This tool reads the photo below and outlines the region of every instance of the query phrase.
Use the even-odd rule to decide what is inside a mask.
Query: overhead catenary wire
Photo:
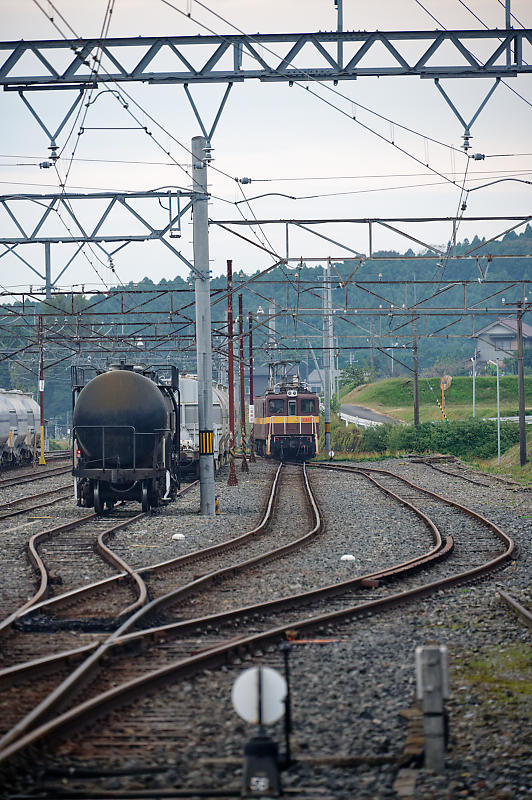
[[[503,79],[501,77],[501,83],[529,106],[532,107],[532,102],[531,102],[512,87]],[[448,30],[422,3],[418,0],[413,1],[419,6],[444,30]],[[471,14],[477,18],[486,29],[490,28],[478,17],[468,7],[462,0],[458,0]],[[472,53],[473,56],[480,65],[481,61]]]
[[[102,53],[102,41],[106,36],[108,32],[114,7],[115,0],[108,0],[101,29],[99,40],[99,52]],[[76,114],[72,130],[73,130],[82,114],[81,125],[82,126],[86,117],[90,103],[85,103],[85,111],[82,112],[85,98],[89,97],[89,102],[93,91],[93,84],[89,82],[88,87],[83,90],[83,100]],[[60,174],[58,170],[57,164],[54,160],[54,169],[57,175],[62,196],[65,194],[67,181],[72,167],[72,160],[69,161],[64,179]],[[81,252],[102,283],[107,285],[97,268],[82,247]],[[99,60],[95,55],[91,70],[90,79],[91,81],[97,73],[97,67]],[[87,244],[92,254],[102,265],[106,266],[88,242]],[[75,215],[73,209],[66,199],[64,199],[65,204],[75,219]],[[69,230],[58,209],[54,209],[64,226]],[[35,5],[47,16],[45,11],[39,3],[38,0],[34,0]],[[74,157],[79,141],[79,134],[72,153],[72,158]],[[122,283],[113,266],[112,271],[119,282]],[[48,17],[54,26],[59,30],[59,28],[52,17]],[[64,152],[68,139],[60,152]],[[49,1],[50,7],[54,5]],[[71,31],[74,29],[68,26]]]
[[[441,173],[405,149],[396,144],[393,140],[389,139],[361,121],[354,115],[350,114],[316,92],[312,91],[308,85],[304,86],[301,82],[294,80],[293,85],[308,92],[332,108],[375,135],[404,154],[440,177],[444,177]],[[341,97],[350,103],[372,113],[376,113],[358,103],[332,87],[327,86],[319,79],[309,74],[306,77],[308,81],[326,89],[336,95]],[[178,13],[190,19],[210,33],[223,39],[223,36],[205,24],[180,9],[168,0],[159,1],[173,9]],[[198,0],[195,0],[197,4],[239,32],[244,33],[241,29],[213,10]],[[461,151],[451,145],[447,145],[409,128],[408,131],[424,139],[428,139],[457,153],[464,155]],[[406,130],[406,127],[379,114],[381,119]],[[275,53],[267,47],[263,46],[269,53],[277,57]],[[456,184],[453,180],[445,179],[451,183]]]

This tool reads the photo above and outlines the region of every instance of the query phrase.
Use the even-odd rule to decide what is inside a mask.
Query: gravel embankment
[[[468,797],[495,800],[528,798],[531,773],[526,714],[530,698],[531,674],[528,631],[502,606],[495,593],[499,585],[531,608],[529,580],[532,559],[531,530],[531,494],[500,485],[480,487],[410,462],[392,460],[372,465],[393,471],[469,506],[488,517],[515,539],[519,549],[516,559],[493,576],[473,585],[458,587],[393,611],[382,612],[362,621],[344,622],[307,636],[310,641],[292,645],[290,656],[294,728],[292,753],[299,762],[283,775],[283,783],[298,798],[397,798],[394,785],[408,732],[404,713],[412,707],[415,684],[414,655],[416,646],[435,642],[448,645],[451,669],[451,697],[449,702],[451,741],[445,776],[435,777],[418,768],[413,800],[451,800]],[[186,787],[221,789],[237,786],[241,778],[242,748],[254,730],[235,715],[230,698],[232,683],[244,667],[260,662],[282,669],[282,654],[277,648],[175,685],[120,712],[120,726],[127,744],[126,763],[161,765],[169,771],[149,779],[105,778],[100,785],[107,789]],[[258,600],[263,593],[281,594],[371,571],[430,548],[430,533],[410,511],[392,503],[361,477],[313,472],[310,477],[327,520],[327,530],[306,550],[265,566],[259,577],[247,575],[248,596]],[[272,464],[251,465],[250,477],[239,475],[239,487],[227,487],[224,474],[218,482],[223,515],[211,521],[197,515],[198,499],[193,492],[137,530],[121,531],[113,546],[137,552],[140,564],[187,552],[247,530],[260,516],[266,482],[271,480]],[[118,766],[117,756],[102,726],[97,749],[85,734],[59,747],[58,763],[92,759],[105,766]],[[466,554],[475,548],[475,527],[455,526],[454,517],[435,505],[431,509],[443,527],[453,525]],[[135,716],[141,711],[145,725],[155,733],[151,742],[135,734]],[[187,538],[176,543],[170,536],[182,530]],[[339,561],[345,552],[355,556],[355,562]],[[282,743],[280,722],[271,732]],[[75,778],[63,784],[74,789]]]

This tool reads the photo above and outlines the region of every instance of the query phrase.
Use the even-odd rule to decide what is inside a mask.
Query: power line
[[[500,78],[503,85],[515,94],[532,108],[532,103],[513,88],[504,79]],[[438,21],[426,7],[418,0],[413,0],[444,30],[449,30],[442,23]],[[471,14],[477,18],[486,29],[490,28],[474,14],[462,0],[458,0]],[[472,53],[473,56],[479,65],[482,62]]]
[[[357,119],[356,115],[349,114],[341,108],[320,95],[298,81],[294,81],[293,85],[307,91],[332,108],[375,135],[415,161],[441,177],[445,177],[442,174],[429,165],[424,163],[412,154],[375,130]],[[358,106],[388,122],[412,133],[424,139],[445,147],[454,152],[458,152],[463,155],[458,149],[434,139],[393,121],[356,102],[336,89],[328,86],[313,76],[307,73],[307,79],[325,89],[346,100],[354,106]],[[218,33],[192,16],[191,13],[185,13],[167,0],[159,0],[180,14],[192,20],[198,25],[213,34],[223,39],[223,35]],[[197,4],[239,32],[244,33],[240,28],[198,0],[196,0]],[[277,56],[272,50],[262,45],[270,54]],[[448,181],[456,185],[454,181]]]

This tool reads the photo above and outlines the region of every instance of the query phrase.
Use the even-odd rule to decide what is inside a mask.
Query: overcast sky
[[[397,216],[454,216],[458,210],[458,189],[301,87],[251,81],[234,86],[214,137],[214,159],[208,185],[214,197],[209,214],[214,219],[242,218],[234,202],[243,198],[234,178],[248,176],[253,182],[243,187],[248,198],[271,191],[295,196],[330,195],[301,201],[269,196],[249,203],[258,218],[392,217]],[[65,148],[58,172],[64,178],[75,146],[75,157],[67,176],[70,190],[147,190],[162,186],[190,187],[188,175],[166,157],[154,139],[181,165],[188,165],[191,137],[200,133],[182,86],[147,86],[133,83],[121,86],[176,139],[172,139],[131,103],[140,125],[121,107],[113,93],[93,93],[81,136],[79,126],[68,125],[57,142]],[[248,33],[331,30],[337,26],[333,0],[213,0],[206,4],[228,21],[224,23],[191,0],[175,0],[174,6],[191,14],[190,20],[159,0],[116,0],[109,32],[110,36],[206,34],[203,24],[217,33],[236,32],[230,23]],[[472,151],[490,156],[483,161],[469,161],[468,188],[508,175],[532,181],[532,75],[507,80],[522,98],[501,83],[473,126]],[[337,88],[348,98],[425,135],[460,149],[463,130],[431,80],[393,77],[340,82]],[[49,143],[16,93],[1,93],[0,164],[0,193],[40,193],[59,189],[55,170],[39,169],[38,162],[47,159]],[[345,30],[434,30],[438,25],[415,0],[344,1]],[[449,178],[463,179],[466,158],[356,108],[356,118]],[[155,281],[187,273],[187,269],[159,243],[127,246],[115,259],[117,273],[123,282],[149,276]],[[32,0],[0,0],[3,40],[60,38],[60,34]],[[530,213],[532,186],[512,181],[475,191],[468,197],[468,215],[509,215]],[[269,265],[273,260],[262,251],[221,230],[210,231],[211,268],[214,275],[224,272],[226,259],[233,258],[235,268],[249,271]],[[99,35],[108,0],[54,0],[54,4],[80,37]],[[78,257],[60,280],[60,286],[116,282],[101,252],[102,264],[89,249],[86,258]],[[446,29],[478,29],[484,26],[457,0],[425,0],[424,5]],[[445,80],[444,85],[468,120],[491,86],[490,80]],[[291,255],[312,258],[347,255],[347,251],[304,233],[291,236]],[[69,92],[41,92],[28,95],[51,128],[74,96]],[[39,284],[39,279],[12,254],[0,259],[0,283],[8,287]],[[489,27],[504,27],[504,6],[497,0],[469,0],[466,5]],[[322,233],[367,253],[367,231],[324,224]],[[191,86],[207,121],[213,118],[224,86]],[[450,237],[450,224],[409,228],[416,238],[444,245]],[[493,234],[504,228],[504,223],[461,224],[459,238]],[[384,230],[376,235],[373,247],[405,250],[410,243]],[[531,0],[513,0],[512,11],[523,26],[532,27]],[[279,225],[264,228],[274,251],[284,254],[285,234]],[[192,259],[191,230],[188,217],[181,238],[172,240],[188,259]],[[73,252],[68,245],[56,245],[52,253],[54,276]],[[322,87],[310,87],[351,114],[355,106]],[[35,265],[43,264],[42,247],[26,246],[18,251]],[[12,232],[12,224],[0,211],[0,235]],[[123,227],[118,217],[108,221],[107,232]],[[152,220],[165,224],[164,211],[154,210]],[[239,205],[243,216],[251,218],[250,206]],[[532,64],[532,48],[522,54]],[[49,11],[48,0],[39,0],[40,5]],[[141,129],[144,125],[154,134],[151,138]],[[83,219],[94,218],[96,208]],[[482,45],[475,49],[482,58]]]

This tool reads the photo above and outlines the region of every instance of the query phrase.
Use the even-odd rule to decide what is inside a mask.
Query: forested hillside
[[[54,296],[48,304],[16,303],[5,309],[1,339],[0,386],[36,392],[38,359],[35,346],[24,349],[36,336],[38,314],[41,310],[53,315],[44,318],[46,381],[45,397],[47,417],[66,421],[70,403],[70,363],[90,363],[103,366],[121,355],[146,363],[176,362],[182,370],[195,370],[194,328],[189,320],[194,318],[193,279],[177,276],[154,285],[148,274],[142,282],[125,288],[153,290],[149,297],[123,296],[121,287],[103,297]],[[458,256],[474,249],[480,260],[449,261],[442,266],[434,259],[401,260],[399,252],[380,252],[378,261],[351,260],[334,264],[330,272],[337,285],[333,288],[334,332],[340,346],[339,367],[354,361],[362,365],[372,364],[378,376],[388,377],[391,373],[391,358],[379,351],[397,342],[405,347],[395,351],[394,374],[405,372],[400,363],[411,364],[411,326],[403,327],[399,335],[393,331],[406,319],[401,315],[403,303],[407,307],[440,289],[428,303],[431,308],[460,306],[463,302],[463,286],[452,287],[453,280],[478,280],[476,285],[468,289],[468,303],[479,302],[496,291],[481,279],[508,281],[532,277],[529,259],[518,255],[532,252],[532,228],[529,224],[522,233],[509,232],[498,241],[486,243],[476,237],[456,244]],[[242,288],[244,312],[256,315],[260,306],[267,317],[269,301],[274,300],[280,313],[276,321],[276,354],[300,360],[302,374],[316,365],[310,347],[321,364],[321,293],[316,290],[323,278],[323,266],[304,266],[296,268],[278,267]],[[458,369],[473,352],[470,318],[436,316],[418,325],[420,369]],[[212,279],[214,328],[220,330],[225,322],[225,276]],[[264,363],[271,356],[266,347],[267,334],[255,331],[256,364]],[[145,338],[163,335],[170,320],[176,324],[170,341],[146,345]],[[253,277],[237,263],[234,281],[235,289]],[[403,279],[438,280],[438,286],[404,286]],[[362,309],[389,308],[389,314],[383,318],[365,316]],[[506,293],[507,301],[519,299],[517,286]],[[103,348],[96,346],[102,334],[112,340]],[[221,353],[215,353],[215,374],[222,365]],[[483,316],[476,324],[477,330],[494,318]],[[360,317],[352,313],[341,319],[341,311],[360,309]],[[486,302],[491,306],[501,303],[499,295]],[[123,334],[129,334],[127,347],[119,342]],[[516,255],[511,260],[496,257],[501,253]],[[386,280],[399,281],[393,285],[377,285]],[[215,337],[215,349],[223,343],[222,337]],[[106,312],[114,312],[114,317],[103,317]],[[171,298],[167,290],[177,290]],[[24,311],[23,327],[19,319]]]

